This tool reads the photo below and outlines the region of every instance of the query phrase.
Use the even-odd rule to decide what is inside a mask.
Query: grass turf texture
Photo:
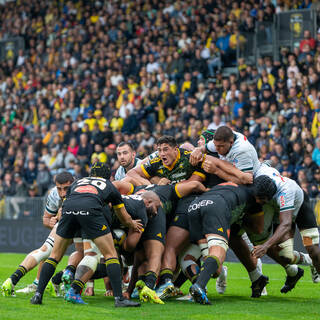
[[[61,298],[54,298],[45,293],[42,306],[31,305],[29,301],[33,294],[17,294],[17,297],[6,297],[0,296],[0,320],[10,319],[15,320],[19,319],[28,320],[42,319],[67,320],[74,319],[78,320],[83,319],[174,319],[190,319],[194,320],[203,319],[236,320],[240,319],[265,320],[278,319],[295,320],[311,319],[313,320],[320,319],[320,284],[312,284],[309,268],[305,268],[305,274],[293,291],[286,294],[281,294],[280,289],[284,282],[285,274],[282,268],[277,265],[263,265],[264,274],[269,276],[270,282],[267,288],[269,295],[258,299],[250,298],[251,292],[249,279],[244,268],[239,263],[227,263],[228,269],[228,286],[225,295],[219,295],[215,289],[215,280],[211,280],[208,285],[209,292],[208,297],[214,305],[210,306],[200,305],[186,301],[177,301],[173,300],[165,301],[165,305],[156,305],[145,303],[139,308],[115,308],[113,298],[103,296],[103,280],[95,281],[95,297],[84,297],[85,302],[89,305],[74,305],[66,302]],[[10,276],[25,256],[21,254],[0,254],[0,283]],[[15,289],[23,288],[34,280],[36,273],[36,268],[20,280]],[[65,257],[56,270],[60,270],[68,263]],[[186,283],[182,289],[184,293],[188,292],[190,283]]]

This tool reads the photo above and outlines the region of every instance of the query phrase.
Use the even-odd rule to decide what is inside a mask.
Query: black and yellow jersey
[[[141,165],[142,170],[147,179],[149,179],[152,177],[157,176],[166,178],[171,181],[171,185],[188,179],[194,174],[199,175],[204,181],[206,177],[204,172],[200,165],[195,167],[190,164],[189,160],[191,152],[178,147],[178,153],[177,157],[173,163],[170,167],[164,165],[160,157],[158,156],[150,160],[146,163]]]

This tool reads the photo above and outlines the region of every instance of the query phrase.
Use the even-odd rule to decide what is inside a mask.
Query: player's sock
[[[61,280],[63,273],[62,269],[61,271],[60,271],[53,276],[52,279],[51,278],[53,284],[58,285],[62,283],[62,278]]]
[[[145,282],[145,274],[140,275],[138,277],[138,281],[141,280],[144,282]]]
[[[95,272],[92,276],[91,279],[98,279],[103,278],[108,276],[107,273],[106,269],[106,265],[103,263],[98,263],[97,268]]]
[[[299,252],[294,250],[293,253],[296,258],[294,262],[294,264],[299,264],[308,266],[312,265],[312,260],[309,255],[302,252]]]
[[[286,267],[285,265],[285,270],[288,276],[293,277],[297,275],[298,271],[298,266],[296,265],[287,265]]]
[[[16,285],[21,278],[27,273],[27,269],[21,265],[19,265],[19,266],[15,272],[10,276],[13,285]]]
[[[172,281],[173,277],[173,274],[172,270],[168,269],[163,269],[162,271],[161,269],[160,276],[159,285],[161,285],[167,282],[168,281]]]
[[[115,258],[110,258],[106,260],[105,265],[106,263],[106,271],[110,279],[111,284],[113,291],[114,298],[115,297],[122,297],[122,283],[120,263],[118,259],[118,258],[113,257]]]
[[[251,282],[255,282],[258,278],[259,279],[262,274],[258,268],[256,268],[256,269],[250,272],[249,271],[249,275]]]
[[[33,282],[34,285],[38,286],[39,281],[36,277],[35,280]]]
[[[55,271],[58,261],[52,258],[48,258],[44,263],[41,272],[39,282],[37,290],[40,294],[43,294],[47,285]]]
[[[219,267],[220,263],[216,256],[207,256],[204,262],[203,267],[198,278],[196,282],[200,287],[204,289],[209,281],[212,275],[215,274]]]
[[[200,269],[198,265],[196,264],[193,266],[195,266],[196,270],[194,271],[192,267],[193,265],[188,266],[186,269],[186,273],[187,273],[189,279],[192,283],[193,284],[195,283],[199,275],[200,271]]]
[[[70,270],[74,275],[76,271],[76,267],[72,265],[68,265],[66,268],[66,270]]]
[[[180,288],[188,279],[186,275],[181,271],[178,276],[174,282],[174,286],[178,288]]]
[[[148,271],[148,273],[147,271],[145,275],[145,279],[144,281],[147,287],[148,287],[153,290],[154,289],[157,278],[157,274],[156,273],[152,271]]]
[[[71,286],[74,290],[76,294],[81,294],[81,292],[83,289],[85,285],[86,284],[79,279],[75,279],[72,283]]]

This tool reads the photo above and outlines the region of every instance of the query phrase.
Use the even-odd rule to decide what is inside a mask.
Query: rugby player
[[[223,183],[214,187],[209,191],[203,194],[191,203],[188,209],[188,218],[190,233],[190,237],[193,242],[203,243],[203,235],[205,236],[205,240],[208,247],[208,254],[204,261],[203,267],[201,272],[195,283],[191,286],[189,291],[195,301],[201,304],[212,304],[207,297],[205,288],[212,275],[217,275],[225,259],[228,246],[228,242],[230,233],[230,229],[232,225],[242,220],[246,210],[246,206],[255,203],[254,190],[252,187],[239,186],[233,183]],[[274,193],[271,193],[267,196],[271,199]]]
[[[50,256],[54,243],[56,233],[57,223],[60,218],[58,212],[63,200],[65,197],[68,189],[74,180],[72,175],[68,172],[62,172],[57,174],[54,181],[56,186],[51,189],[47,197],[46,205],[43,217],[43,225],[51,230],[51,231],[48,237],[41,247],[29,253],[21,263],[13,274],[2,284],[1,289],[4,296],[10,296],[14,295],[14,287],[20,280],[24,276],[41,262],[48,258]],[[34,282],[23,289],[19,290],[19,292],[26,293],[34,292],[37,288],[38,282],[38,277]]]
[[[141,304],[127,300],[122,296],[121,281],[121,272],[119,262],[108,223],[103,214],[105,204],[111,202],[116,213],[121,222],[128,227],[138,231],[142,230],[142,225],[139,220],[132,220],[125,208],[120,194],[110,181],[106,179],[109,175],[109,170],[105,164],[98,162],[92,166],[89,177],[83,178],[75,182],[70,188],[66,199],[63,204],[62,211],[62,216],[58,226],[55,242],[51,255],[45,262],[40,275],[39,284],[36,293],[31,299],[31,304],[42,304],[42,299],[45,288],[55,270],[56,266],[61,259],[76,232],[80,229],[85,237],[92,240],[98,248],[106,260],[107,271],[114,291],[115,301],[115,307],[137,307]],[[85,285],[80,281],[78,281],[78,287],[82,289]]]
[[[295,225],[298,227],[305,247],[312,261],[314,267],[318,274],[320,273],[320,260],[319,233],[314,213],[310,204],[309,198],[305,192],[300,188],[294,180],[286,177],[282,177],[276,169],[263,164],[257,174],[257,193],[256,198],[257,202],[263,204],[268,202],[265,196],[267,183],[272,184],[276,191],[272,201],[278,205],[279,209],[279,219],[277,222],[277,226],[273,234],[267,241],[260,245],[255,246],[253,253],[257,257],[261,257],[272,249],[274,245],[279,252],[279,255],[286,258],[289,264],[304,263],[308,260],[308,256],[293,250],[293,241]],[[280,291],[285,293],[293,289],[298,281],[303,275],[303,269],[297,268],[295,275],[287,275],[285,284]]]
[[[221,126],[215,131],[213,139],[205,144],[198,147],[193,151],[190,157],[190,161],[194,166],[205,158],[202,165],[205,172],[214,174],[216,171],[218,159],[210,156],[204,156],[209,152],[213,153],[217,152],[220,159],[228,162],[243,172],[255,175],[261,164],[255,149],[245,136],[238,132],[233,132],[228,126]],[[234,235],[231,239],[230,246],[237,256],[247,269],[250,278],[252,282],[256,281],[262,274],[262,264],[259,258],[257,262],[257,273],[252,268],[252,259],[247,259],[248,255],[244,254],[247,249],[243,247],[241,238]],[[217,290],[219,293],[223,293],[226,287],[226,270],[224,267],[222,275],[217,280]],[[252,252],[253,246],[245,233],[243,233],[242,238]],[[262,291],[263,296],[267,294],[266,289]],[[242,182],[240,183],[247,184]]]
[[[118,146],[116,150],[117,156],[118,162],[119,160],[120,165],[115,174],[115,180],[120,180],[124,178],[129,170],[133,168],[141,162],[141,160],[140,159],[136,157],[136,153],[134,149],[132,144],[129,142],[121,142]]]

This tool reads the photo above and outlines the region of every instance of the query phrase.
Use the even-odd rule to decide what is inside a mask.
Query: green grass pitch
[[[251,299],[250,281],[244,268],[239,263],[225,263],[228,267],[228,286],[225,295],[217,295],[215,288],[215,281],[211,280],[208,286],[209,291],[208,295],[213,304],[212,306],[204,306],[185,301],[177,301],[173,300],[165,301],[165,305],[153,305],[145,302],[140,308],[116,309],[113,305],[113,298],[103,296],[103,281],[99,280],[95,282],[95,288],[96,296],[83,298],[89,305],[74,305],[66,302],[61,298],[54,298],[45,293],[42,306],[31,305],[29,301],[32,295],[19,294],[15,297],[0,297],[0,320],[13,319],[33,320],[44,319],[64,320],[99,319],[114,319],[118,320],[127,319],[147,319],[169,319],[182,320],[186,319],[199,320],[217,319],[222,320],[237,320],[241,319],[268,320],[283,319],[287,320],[320,319],[320,284],[312,284],[309,268],[305,268],[305,275],[299,282],[294,290],[284,295],[279,292],[285,278],[285,273],[279,265],[263,265],[264,274],[269,276],[270,282],[267,288],[269,295],[258,299]],[[25,257],[21,254],[0,254],[0,284],[14,271],[16,267]],[[36,274],[35,269],[21,279],[16,288],[21,288],[32,282]],[[58,271],[66,265],[66,257],[57,267]],[[190,284],[186,283],[182,289],[186,294]]]

